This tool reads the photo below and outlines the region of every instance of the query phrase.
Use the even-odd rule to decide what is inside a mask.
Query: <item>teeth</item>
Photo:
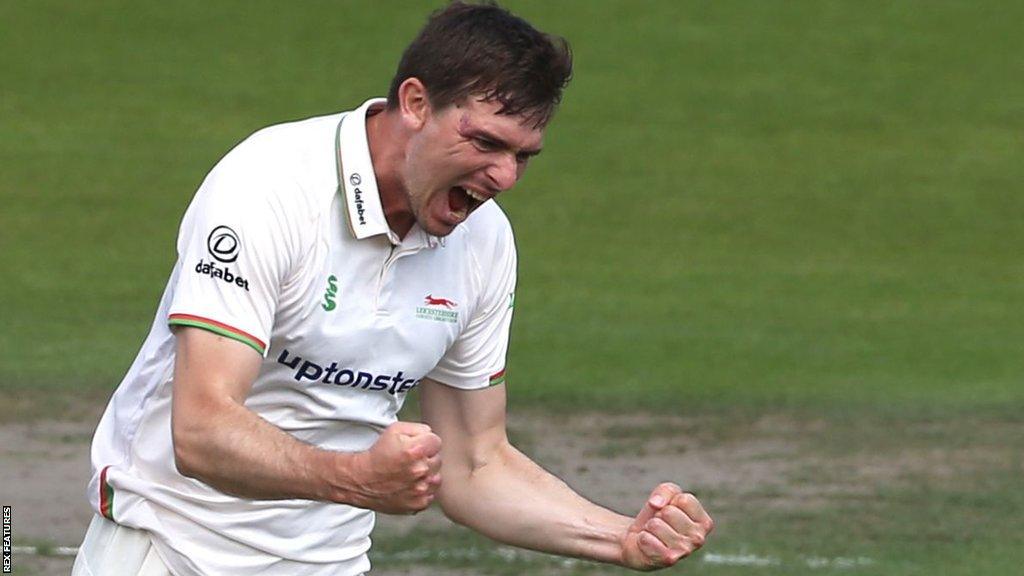
[[[464,188],[464,189],[469,196],[479,202],[483,202],[488,199],[484,196],[471,190]]]

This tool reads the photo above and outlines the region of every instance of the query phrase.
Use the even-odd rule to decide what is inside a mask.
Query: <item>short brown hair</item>
[[[480,95],[486,100],[501,103],[499,114],[520,115],[538,127],[545,125],[551,118],[572,75],[572,56],[568,42],[563,38],[540,32],[527,22],[494,3],[472,4],[456,1],[433,13],[424,27],[404,52],[389,90],[388,108],[397,108],[398,88],[406,79],[414,77],[420,80],[426,88],[431,105],[438,109],[463,101],[471,95]]]

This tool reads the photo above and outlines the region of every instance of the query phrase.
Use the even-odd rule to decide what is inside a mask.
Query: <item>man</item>
[[[571,58],[564,40],[547,36],[497,6],[454,3],[435,14],[404,54],[387,99],[371,99],[354,111],[262,129],[232,150],[210,173],[184,216],[178,241],[179,258],[144,347],[108,406],[94,438],[90,499],[97,512],[75,566],[75,574],[226,574],[352,575],[366,572],[374,511],[396,514],[418,513],[436,498],[447,516],[507,544],[649,570],[673,564],[702,545],[713,524],[697,500],[671,483],[657,486],[635,519],[590,504],[511,446],[506,438],[504,366],[515,291],[516,259],[510,224],[492,198],[513,186],[542,145],[544,129],[571,74]],[[424,424],[395,421],[405,396],[419,386]]]

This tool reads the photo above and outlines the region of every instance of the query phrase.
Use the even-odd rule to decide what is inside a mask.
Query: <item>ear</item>
[[[412,129],[417,131],[425,125],[432,112],[426,88],[418,78],[411,77],[403,81],[398,90],[398,106],[403,124]]]

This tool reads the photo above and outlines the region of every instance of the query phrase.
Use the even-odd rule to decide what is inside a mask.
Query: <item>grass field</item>
[[[1005,2],[627,1],[507,2],[541,27],[568,36],[576,53],[576,78],[548,135],[546,151],[502,203],[516,226],[521,265],[508,383],[513,409],[658,413],[707,418],[717,444],[765,414],[782,415],[803,432],[781,438],[824,462],[839,455],[956,452],[1000,456],[973,460],[946,476],[914,468],[855,497],[837,496],[809,509],[762,505],[773,494],[708,493],[732,522],[708,552],[777,556],[782,564],[760,568],[695,562],[697,573],[1012,574],[1024,559],[1023,502],[1019,492],[1024,446],[1024,195],[1024,64],[1023,7]],[[94,404],[114,387],[142,342],[173,261],[177,222],[203,175],[228,148],[262,125],[350,108],[384,91],[401,50],[434,2],[306,2],[289,10],[270,2],[41,2],[0,2],[0,71],[0,267],[0,389],[26,420]],[[469,563],[478,571],[587,572],[591,567],[502,558]],[[418,535],[417,550],[457,549],[467,536],[445,532]],[[801,481],[829,486],[844,471],[821,465],[793,478],[787,492]],[[810,567],[807,557],[858,557],[872,557],[873,565]],[[400,566],[399,550],[382,543],[379,552]],[[449,553],[414,561],[459,564]]]

